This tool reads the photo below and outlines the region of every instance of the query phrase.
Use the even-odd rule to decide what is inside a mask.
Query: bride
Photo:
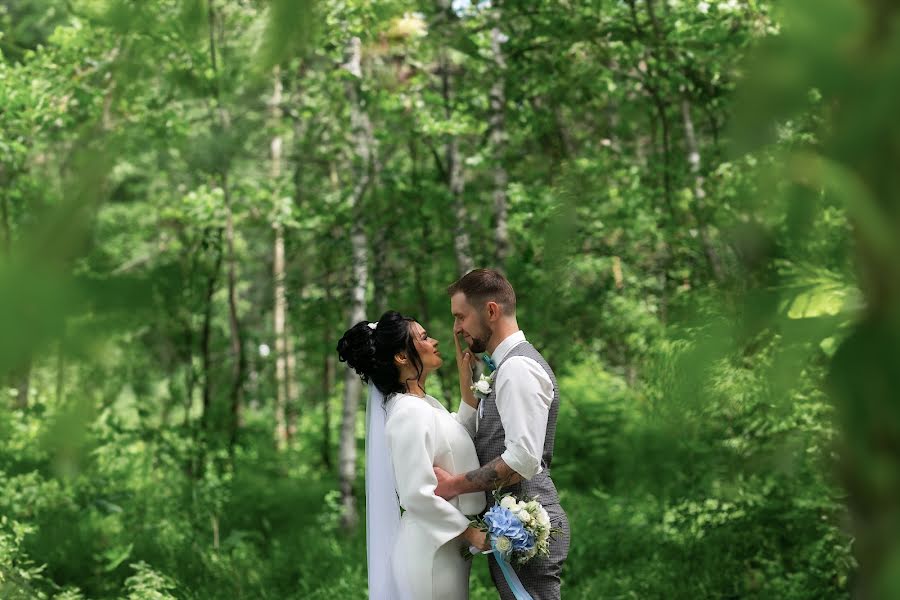
[[[457,475],[480,467],[472,440],[475,430],[476,403],[473,395],[464,389],[458,413],[451,413],[438,401],[424,392],[426,377],[443,363],[437,340],[430,338],[419,322],[389,310],[375,323],[359,322],[346,332],[337,345],[339,356],[369,384],[366,443],[367,532],[369,592],[370,600],[467,600],[470,562],[463,559],[460,550],[470,545],[487,550],[485,534],[469,526],[469,515],[479,514],[485,507],[484,492],[465,494],[448,501],[433,494],[437,483],[434,465]],[[457,341],[456,353],[458,369],[470,369],[471,354],[462,352]]]

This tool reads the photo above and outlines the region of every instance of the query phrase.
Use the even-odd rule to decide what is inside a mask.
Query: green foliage
[[[58,599],[365,598],[365,527],[343,531],[337,462],[342,366],[333,362],[358,272],[351,231],[362,233],[367,265],[366,316],[392,308],[415,316],[449,348],[453,345],[445,286],[456,278],[459,251],[478,265],[503,267],[518,290],[519,323],[559,373],[562,398],[553,471],[576,536],[563,575],[566,598],[839,598],[870,582],[881,597],[891,597],[897,537],[855,523],[896,523],[896,403],[885,400],[896,385],[897,260],[897,12],[883,3],[695,0],[541,3],[513,0],[448,8],[442,3],[325,0],[314,2],[14,0],[0,11],[0,597]],[[286,412],[292,436],[281,452],[274,443],[279,349],[274,312],[279,277],[285,282],[287,336],[296,351]],[[473,566],[471,598],[494,597],[484,561]],[[428,390],[453,403],[454,378],[449,364]],[[285,271],[276,275],[275,231],[284,233]],[[353,415],[356,448],[364,448],[360,415]],[[508,232],[510,254],[500,265],[502,227]],[[361,45],[358,70],[348,51],[355,36]]]
[[[175,589],[175,585],[165,577],[156,572],[145,563],[141,562],[130,566],[135,570],[135,574],[128,578],[125,582],[129,600],[175,600],[176,596],[172,596],[169,592]]]
[[[785,400],[772,397],[773,387],[768,375],[774,345],[754,355],[752,362],[739,355],[702,370],[696,362],[683,362],[695,342],[683,341],[657,357],[654,372],[667,373],[639,395],[629,391],[625,383],[590,367],[581,367],[560,381],[570,405],[560,416],[556,456],[578,456],[578,464],[552,468],[576,532],[590,532],[590,541],[574,541],[568,581],[578,582],[571,593],[582,598],[619,594],[623,589],[638,596],[699,597],[712,593],[741,597],[844,598],[855,563],[850,554],[850,538],[839,529],[845,513],[836,486],[827,475],[835,434],[829,406],[808,376],[818,368],[810,365]],[[672,572],[680,572],[689,564],[691,573],[673,579]]]
[[[30,526],[11,521],[4,515],[0,520],[0,591],[6,599],[17,600],[31,598],[47,598],[36,588],[44,582],[42,574],[43,568],[33,563],[27,556],[21,547],[24,537],[34,529]]]

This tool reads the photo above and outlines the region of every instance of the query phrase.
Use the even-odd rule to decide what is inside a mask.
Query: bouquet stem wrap
[[[491,543],[494,556],[516,600],[533,600],[532,596],[529,594],[522,584],[516,573],[504,556],[504,554],[497,549],[495,540],[492,536]]]

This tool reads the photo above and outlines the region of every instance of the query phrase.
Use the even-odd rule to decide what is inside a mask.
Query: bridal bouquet
[[[508,562],[514,561],[518,564],[523,564],[536,556],[549,557],[549,537],[558,530],[552,530],[548,513],[537,500],[523,501],[509,494],[497,497],[498,503],[488,510],[483,517],[476,517],[471,524],[487,533],[493,551]]]

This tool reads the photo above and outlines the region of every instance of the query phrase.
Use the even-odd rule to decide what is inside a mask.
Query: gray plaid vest
[[[535,360],[547,373],[553,385],[553,399],[549,411],[547,426],[541,462],[542,470],[529,481],[525,480],[502,489],[502,493],[511,493],[520,499],[529,499],[536,496],[543,506],[559,505],[559,498],[556,488],[550,476],[550,468],[552,463],[556,424],[560,401],[558,385],[553,371],[538,351],[529,342],[521,342],[510,351],[496,369],[497,374],[510,357],[521,356]],[[481,465],[485,465],[501,455],[505,449],[505,433],[496,404],[496,392],[493,388],[489,395],[482,401],[483,414],[480,418],[474,442],[477,454]],[[488,506],[494,505],[492,493],[486,492]]]

